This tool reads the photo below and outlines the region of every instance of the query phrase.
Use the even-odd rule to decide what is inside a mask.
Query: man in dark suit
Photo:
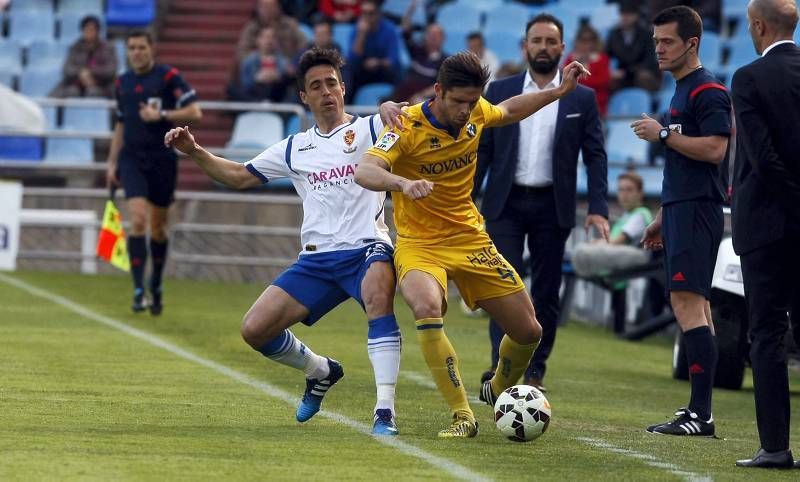
[[[733,247],[740,256],[749,318],[756,418],[761,446],[753,458],[737,461],[736,466],[791,468],[800,464],[792,459],[789,443],[790,405],[785,339],[789,323],[787,312],[796,310],[800,292],[797,275],[800,270],[800,156],[797,151],[796,131],[800,121],[800,50],[791,39],[798,20],[798,10],[795,0],[753,0],[748,7],[749,30],[756,50],[762,57],[735,72],[732,83],[734,109],[738,134],[738,145],[733,182]],[[800,313],[792,312],[795,334],[800,328]]]
[[[546,362],[553,348],[559,314],[559,289],[561,282],[561,269],[566,240],[575,224],[577,161],[580,150],[587,170],[589,193],[589,214],[584,227],[594,226],[603,238],[608,239],[607,174],[607,159],[594,91],[580,85],[571,94],[546,106],[532,116],[518,123],[485,131],[480,141],[474,193],[479,193],[488,170],[488,179],[481,209],[486,221],[486,229],[501,253],[519,273],[530,271],[523,266],[523,247],[527,238],[530,260],[531,288],[534,306],[543,329],[543,337],[524,376],[525,383],[543,389],[542,382],[546,369]],[[559,62],[564,49],[562,23],[552,15],[540,14],[527,23],[525,45],[529,66],[528,72],[491,83],[484,97],[494,104],[524,92],[537,91],[560,83]],[[494,320],[490,320],[490,337],[492,341],[492,367],[497,366],[499,342],[504,334]]]

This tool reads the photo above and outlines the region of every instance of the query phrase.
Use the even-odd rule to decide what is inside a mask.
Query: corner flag
[[[127,249],[126,239],[123,231],[121,214],[113,202],[115,189],[111,188],[110,198],[106,201],[101,228],[96,249],[96,253],[98,257],[108,262],[112,265],[126,272],[130,271],[130,264]]]

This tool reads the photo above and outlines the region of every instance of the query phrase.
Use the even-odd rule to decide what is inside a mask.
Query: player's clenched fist
[[[164,142],[166,146],[175,148],[180,151],[186,154],[189,154],[198,147],[193,136],[190,132],[188,126],[180,127],[174,128],[167,132],[165,136]]]
[[[434,183],[427,180],[422,179],[412,181],[408,180],[402,183],[402,190],[403,194],[413,200],[417,200],[428,196],[433,191]]]

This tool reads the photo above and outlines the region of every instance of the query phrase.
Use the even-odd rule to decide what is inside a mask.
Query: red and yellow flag
[[[130,266],[125,235],[122,226],[122,219],[119,211],[112,200],[108,199],[106,203],[103,218],[101,229],[98,239],[96,253],[98,257],[108,262],[112,265],[126,272],[130,271]]]

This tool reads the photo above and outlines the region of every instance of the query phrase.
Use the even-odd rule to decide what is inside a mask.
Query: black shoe
[[[791,469],[789,468],[798,467],[798,463],[793,460],[791,450],[786,450],[775,452],[768,452],[761,448],[755,454],[752,459],[737,460],[735,465],[741,467],[770,468]]]
[[[707,421],[703,421],[697,414],[685,408],[681,408],[675,413],[675,417],[672,421],[647,427],[647,431],[652,433],[661,434],[685,436],[697,436],[712,437],[715,433],[715,428],[712,416]]]
[[[488,405],[494,407],[495,403],[498,397],[493,393],[490,380],[486,380],[482,385],[479,395],[479,399],[484,402]]]
[[[148,308],[148,302],[144,295],[144,290],[140,289],[135,289],[131,309],[135,313],[141,312]]]
[[[493,378],[495,373],[493,370],[486,370],[481,376],[481,384]]]
[[[523,384],[531,386],[539,390],[540,392],[545,393],[547,392],[547,388],[542,384],[542,379],[533,377],[529,378],[525,377]]]
[[[152,316],[157,316],[161,314],[163,310],[162,297],[162,292],[160,288],[151,291],[152,298],[151,302],[149,306],[150,312]]]

